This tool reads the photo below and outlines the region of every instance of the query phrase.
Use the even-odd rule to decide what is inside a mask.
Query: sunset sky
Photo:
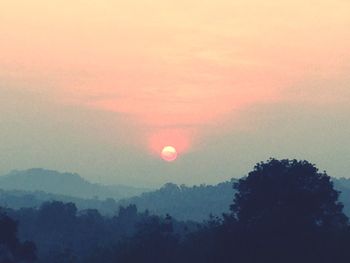
[[[350,178],[350,3],[346,0],[283,0],[279,1],[253,0],[176,0],[104,0],[50,0],[13,0],[0,2],[0,175],[12,170],[38,167],[78,173],[94,182],[156,187],[168,181],[188,184],[215,183],[244,175],[257,163],[270,157],[307,159],[332,176]],[[162,148],[170,144],[178,150],[178,159],[173,162],[164,162],[160,156]]]

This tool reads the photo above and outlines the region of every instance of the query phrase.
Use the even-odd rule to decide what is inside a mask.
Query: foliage
[[[7,231],[2,232],[2,244],[6,244],[7,254],[16,257],[17,253],[30,255],[34,248],[32,243],[20,243],[15,235],[17,226],[9,215],[20,222],[19,233],[21,239],[33,240],[37,245],[39,258],[38,262],[83,263],[156,263],[164,262],[173,263],[177,262],[186,263],[230,263],[234,262],[247,263],[267,262],[272,263],[309,263],[350,262],[350,229],[348,220],[343,211],[343,205],[338,200],[340,193],[334,189],[332,179],[324,172],[319,172],[315,166],[306,161],[270,159],[266,162],[258,163],[247,176],[234,183],[235,194],[229,212],[220,216],[212,215],[204,223],[185,222],[177,221],[169,215],[163,216],[152,215],[147,211],[139,213],[136,205],[121,206],[115,216],[107,217],[100,214],[98,210],[90,209],[79,211],[74,204],[54,201],[44,203],[38,209],[28,208],[17,210],[7,209],[8,214],[0,224]],[[179,193],[189,191],[190,188],[168,184],[156,193],[160,199],[165,192],[167,196],[178,197]],[[201,207],[206,207],[209,214],[211,206],[206,198],[202,198]],[[177,206],[176,199],[172,199],[173,205],[167,209]],[[200,186],[201,191],[209,188]]]
[[[7,215],[1,211],[0,216],[0,263],[28,263],[33,262],[36,258],[36,248],[34,243],[28,241],[22,242],[17,238],[17,223],[11,218]]]
[[[257,164],[252,172],[249,173],[248,177],[241,180],[233,186],[237,191],[234,202],[231,206],[231,210],[236,218],[241,222],[252,227],[259,226],[265,228],[272,225],[275,230],[278,226],[282,229],[291,229],[293,228],[302,230],[306,227],[321,227],[344,226],[347,222],[347,217],[342,213],[343,205],[337,201],[340,193],[334,189],[329,176],[325,173],[319,173],[315,166],[305,161],[289,160],[280,160],[271,159],[269,162]]]
[[[201,222],[207,219],[210,213],[219,216],[225,212],[229,211],[228,207],[232,199],[234,192],[232,188],[232,184],[234,180],[230,182],[224,182],[217,185],[203,185],[190,187],[183,185],[178,186],[178,185],[170,183],[164,185],[161,189],[143,194],[139,196],[122,200],[118,203],[122,205],[136,204],[141,211],[147,209],[151,212],[158,215],[163,215],[170,214],[174,217],[180,220],[191,220]]]

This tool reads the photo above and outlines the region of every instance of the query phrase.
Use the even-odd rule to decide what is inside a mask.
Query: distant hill
[[[50,193],[42,191],[8,190],[1,189],[2,187],[0,182],[0,207],[6,207],[16,209],[27,207],[39,207],[43,202],[57,200],[55,201],[70,202],[74,202],[79,210],[90,209],[98,209],[102,215],[115,215],[120,206],[126,206],[130,204],[136,204],[139,211],[149,210],[153,214],[165,215],[167,213],[180,220],[187,220],[202,221],[209,218],[209,214],[220,215],[224,212],[228,212],[229,205],[232,201],[234,193],[232,187],[233,180],[230,182],[225,182],[214,186],[208,185],[204,185],[189,187],[183,185],[179,186],[171,183],[166,184],[158,190],[147,192],[135,197],[127,198],[117,201],[111,197],[104,200],[95,198],[83,198],[55,193]]]
[[[341,178],[339,179],[333,179],[333,182],[336,189],[341,192],[340,196],[340,200],[344,205],[344,211],[350,218],[350,179]]]
[[[114,215],[118,210],[120,206],[126,206],[130,204],[135,204],[139,211],[149,210],[153,214],[163,215],[168,214],[180,220],[189,220],[200,221],[207,220],[210,214],[221,217],[222,213],[229,212],[229,207],[233,200],[234,192],[232,186],[236,179],[215,185],[203,185],[190,187],[183,185],[179,186],[171,183],[166,184],[160,189],[149,192],[142,193],[143,189],[129,187],[111,186],[105,186],[88,182],[76,174],[62,173],[40,169],[33,169],[28,171],[14,172],[0,178],[0,198],[0,206],[13,208],[17,209],[23,207],[39,207],[43,202],[54,200],[66,202],[72,202],[76,204],[79,210],[91,208],[98,209],[103,215]],[[350,179],[343,179],[333,179],[336,190],[341,191],[340,200],[344,205],[344,212],[350,217]],[[11,190],[13,189],[23,189],[21,190]]]
[[[135,204],[140,211],[147,209],[152,213],[163,215],[167,214],[167,213],[180,220],[191,220],[200,221],[208,219],[210,214],[216,216],[220,216],[225,212],[229,212],[229,205],[233,202],[234,191],[232,187],[234,179],[230,181],[221,183],[217,185],[204,185],[189,187],[183,185],[179,186],[175,184],[169,183],[158,190],[142,194],[141,196],[134,197],[122,200],[117,203],[124,206],[131,204]]]
[[[102,199],[109,198],[119,199],[138,195],[148,190],[148,189],[138,188],[120,185],[109,186],[91,183],[81,177],[77,174],[69,173],[62,173],[55,171],[42,169],[36,168],[38,169],[31,169],[23,171],[13,171],[6,175],[0,177],[0,189],[7,190],[39,191],[41,191],[49,193],[89,199],[97,197]]]
[[[121,200],[118,203],[122,205],[135,204],[138,208],[140,210],[148,209],[150,212],[161,215],[170,214],[180,220],[193,220],[200,221],[208,219],[210,213],[216,216],[221,216],[222,213],[229,212],[229,206],[232,204],[234,195],[233,183],[237,180],[233,179],[230,181],[221,183],[215,186],[207,185],[195,186],[193,187],[179,186],[170,183],[165,185],[160,189],[152,192],[144,193],[140,196]],[[337,190],[341,192],[339,200],[344,204],[344,212],[350,217],[350,179],[333,179],[334,185]]]
[[[350,189],[350,178],[341,178],[337,179],[333,179],[334,184],[336,187],[341,185],[341,186],[346,188],[349,189]]]

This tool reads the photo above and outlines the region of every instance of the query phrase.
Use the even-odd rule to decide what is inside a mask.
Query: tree
[[[343,206],[338,200],[339,192],[334,189],[330,177],[324,172],[321,174],[315,166],[306,161],[270,159],[267,163],[262,162],[256,165],[253,171],[249,173],[247,177],[240,180],[233,185],[237,192],[231,210],[238,221],[251,226],[258,225],[270,225],[273,221],[273,228],[290,226],[301,227],[343,227],[347,225],[347,217],[342,213]]]
[[[242,245],[240,262],[343,262],[345,257],[349,260],[346,249],[342,249],[345,240],[350,236],[343,233],[348,233],[348,218],[342,213],[343,206],[338,200],[339,193],[334,188],[329,176],[324,172],[320,173],[315,166],[306,161],[269,159],[269,161],[258,163],[249,175],[235,183],[234,187],[237,191],[234,198],[234,203],[230,206],[232,214],[226,218],[226,223],[230,219],[239,230],[235,234],[235,238],[231,242],[237,244],[237,237]]]
[[[157,216],[151,216],[145,219],[137,225],[137,231],[133,237],[119,247],[119,255],[118,257],[120,262],[131,263],[138,262],[145,263],[182,262],[177,258],[179,255],[177,250],[179,243],[179,237],[174,232],[172,219],[168,214],[164,219]]]
[[[36,248],[33,242],[26,241],[22,243],[17,237],[17,222],[15,221],[4,213],[0,211],[0,263],[16,263],[33,262],[36,258]]]

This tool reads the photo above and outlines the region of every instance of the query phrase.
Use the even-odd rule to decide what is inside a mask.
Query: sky
[[[78,173],[86,179],[99,183],[157,187],[167,182],[182,184],[212,184],[247,174],[256,163],[272,157],[306,159],[336,177],[350,177],[350,31],[350,2],[345,0],[283,0],[279,1],[245,0],[200,0],[129,0],[87,0],[83,1],[55,0],[0,1],[0,175],[15,169],[25,169],[37,167]],[[168,145],[175,147],[179,156],[174,162],[165,162],[160,155],[162,148]]]

